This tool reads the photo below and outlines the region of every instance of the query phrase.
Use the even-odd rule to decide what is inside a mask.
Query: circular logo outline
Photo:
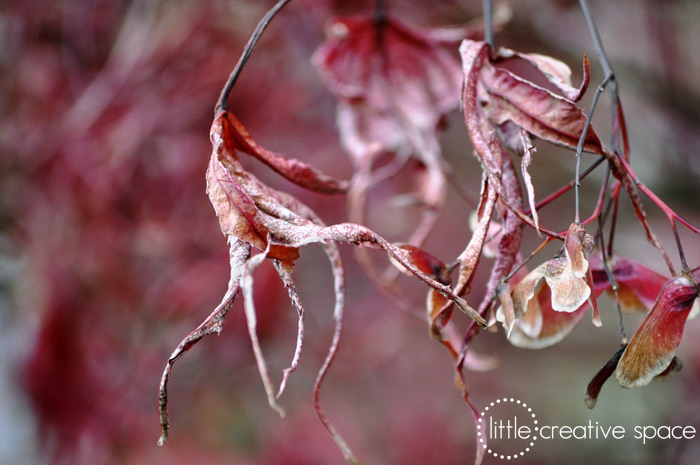
[[[538,436],[539,428],[535,413],[532,410],[525,402],[512,398],[505,397],[492,402],[481,411],[477,422],[477,436],[479,441],[477,447],[481,446],[490,454],[497,458],[508,460],[516,459],[523,456],[533,447]],[[484,439],[484,432],[482,431],[482,427],[486,413],[489,409],[501,403],[513,403],[520,406],[526,410],[528,415],[531,417],[534,425],[534,433],[528,446],[525,450],[518,453],[506,455],[489,448],[487,443]]]

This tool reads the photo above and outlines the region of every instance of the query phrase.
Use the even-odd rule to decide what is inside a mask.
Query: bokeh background
[[[204,174],[211,147],[207,136],[217,95],[255,24],[273,2],[257,0],[198,1],[178,0],[25,0],[0,3],[0,425],[0,464],[342,464],[342,456],[315,416],[311,401],[312,384],[332,336],[332,279],[320,248],[305,248],[294,272],[308,315],[305,353],[281,400],[289,415],[281,420],[267,405],[246,333],[241,304],[237,302],[220,337],[206,338],[174,367],[170,393],[171,440],[158,448],[157,388],[165,361],[178,342],[204,319],[223,296],[228,278],[227,248],[205,191]],[[359,270],[350,247],[342,247],[349,278],[347,320],[340,354],[325,383],[321,402],[364,464],[447,464],[473,462],[475,425],[455,386],[451,358],[428,334],[425,323],[379,296]],[[584,386],[618,346],[618,329],[612,303],[602,299],[603,329],[595,329],[587,318],[564,342],[539,352],[511,348],[501,332],[480,335],[472,350],[500,361],[497,369],[468,376],[475,404],[483,406],[500,396],[516,397],[531,404],[543,425],[622,424],[630,434],[621,441],[557,440],[538,444],[520,463],[696,464],[700,440],[653,440],[644,445],[630,437],[634,425],[691,425],[699,431],[700,323],[690,322],[679,352],[685,370],[667,382],[627,392],[610,381],[592,412],[583,403]],[[619,80],[631,136],[633,164],[642,180],[695,225],[700,224],[700,52],[700,4],[694,1],[591,1],[592,10]],[[270,26],[232,95],[229,106],[262,145],[311,163],[338,177],[350,178],[353,167],[338,145],[334,124],[335,104],[308,61],[323,37],[323,26],[333,15],[369,13],[374,2],[295,0]],[[512,19],[497,36],[498,44],[522,51],[549,54],[570,64],[577,80],[584,50],[592,60],[593,88],[603,77],[577,1],[561,0],[512,3]],[[259,268],[255,278],[260,337],[276,380],[292,358],[297,318],[271,265]],[[480,17],[480,2],[463,0],[388,0],[389,14],[416,26],[458,25]],[[451,190],[448,206],[426,248],[448,261],[468,242],[470,207]],[[401,240],[398,226],[415,219],[415,213],[390,202],[409,182],[401,177],[373,194],[368,225],[391,240]],[[478,190],[480,176],[460,114],[454,113],[442,138],[445,154],[464,184]],[[531,169],[540,197],[571,179],[574,167],[572,154],[541,144]],[[308,194],[249,159],[244,165],[270,185],[298,195],[329,223],[346,218],[345,198]],[[617,250],[663,272],[663,265],[625,203],[620,214]],[[573,213],[571,196],[540,213],[542,220],[566,230]],[[673,241],[661,212],[649,205],[649,215],[663,242],[673,251]],[[682,231],[690,266],[700,265],[700,239]],[[610,124],[605,101],[593,120],[603,135]],[[425,289],[411,280],[406,283],[419,312]],[[584,184],[584,193],[595,197],[598,185],[595,176]],[[485,276],[479,275],[471,299],[480,300]],[[529,231],[525,240],[533,247],[539,239]],[[630,334],[640,318],[627,319]]]

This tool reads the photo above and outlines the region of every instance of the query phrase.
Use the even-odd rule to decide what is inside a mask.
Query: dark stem
[[[683,250],[680,238],[676,226],[675,221],[671,221],[671,226],[677,246],[681,263],[682,269],[683,272],[687,272],[691,270],[690,269],[687,264],[685,256]]]
[[[624,325],[624,322],[621,305],[619,297],[619,286],[610,267],[609,258],[613,255],[605,253],[606,247],[602,232],[598,237],[602,254],[604,270],[611,285],[614,295],[618,313],[620,329],[621,345],[625,346],[628,342]],[[599,215],[599,226],[602,231],[604,220],[603,215]]]
[[[610,165],[608,165],[604,178],[596,205],[594,211],[588,219],[579,224],[586,226],[585,225],[600,217],[605,202],[606,196],[608,189],[608,185],[611,173]],[[602,224],[599,225],[598,231],[600,232],[605,221],[606,215],[604,215],[602,219]]]
[[[486,43],[490,46],[490,52],[492,53],[494,49],[494,38],[493,21],[492,0],[483,0],[484,22],[484,39]]]
[[[605,51],[599,34],[596,25],[589,8],[587,0],[579,0],[580,5],[593,40],[596,51],[601,63],[605,76],[605,80],[614,79],[614,72]]]
[[[380,25],[386,23],[387,19],[387,15],[386,0],[377,0],[375,6],[374,13],[373,13],[376,24]]]
[[[245,47],[242,55],[231,73],[220,94],[215,109],[215,116],[226,110],[226,102],[242,70],[249,58],[255,46],[269,23],[282,8],[292,0],[280,0],[268,11],[258,24]]]
[[[581,152],[577,151],[576,155],[575,176],[574,190],[575,194],[575,215],[574,222],[580,225],[580,174],[581,156]],[[584,129],[584,135],[587,130],[588,129]],[[578,144],[581,145],[581,140]],[[587,119],[588,124],[589,119]]]
[[[543,207],[555,200],[568,191],[575,185],[576,181],[574,180],[563,186],[559,189],[546,197],[536,204],[536,209],[538,210]],[[604,161],[606,160],[602,154],[598,159],[585,170],[580,174],[580,180],[586,177],[594,170]],[[529,215],[531,211],[527,209],[524,213]]]
[[[610,230],[610,235],[608,243],[608,249],[607,253],[609,257],[613,255],[614,242],[616,226],[617,222],[617,218],[619,207],[619,195],[620,189],[618,188],[612,195],[611,202],[612,214]]]
[[[590,110],[587,116],[583,130],[578,142],[576,153],[576,171],[574,189],[575,187],[575,222],[580,224],[580,196],[579,192],[580,186],[580,162],[585,142],[591,123],[593,115],[598,103],[599,98],[612,77],[612,75],[608,75],[598,87],[597,87],[593,97]]]

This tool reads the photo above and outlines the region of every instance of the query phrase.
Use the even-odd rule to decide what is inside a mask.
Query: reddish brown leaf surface
[[[508,70],[489,65],[483,67],[480,78],[485,90],[480,95],[480,103],[484,111],[495,124],[502,124],[509,120],[536,136],[553,143],[576,149],[586,120],[584,113],[572,101],[551,92],[517,76]],[[599,154],[603,153],[602,145],[594,130],[589,129],[585,140],[584,149]]]
[[[654,305],[662,289],[668,280],[668,278],[650,269],[637,261],[622,256],[614,256],[610,264],[610,270],[618,286],[617,296],[623,312],[648,312]],[[613,297],[615,295],[600,259],[596,256],[592,262],[591,268],[593,273],[593,278],[596,288],[603,286],[607,287],[607,292]]]
[[[268,151],[256,143],[237,119],[230,112],[223,112],[217,118],[217,124],[222,126],[220,133],[226,140],[224,142],[233,155],[234,150],[240,151],[258,159],[287,179],[305,188],[318,192],[331,194],[347,192],[349,186],[349,182],[335,179],[304,163],[295,159],[291,159],[279,154]],[[214,133],[220,131],[211,131],[214,138]]]
[[[511,57],[516,57],[529,63],[536,68],[547,81],[558,90],[563,97],[574,102],[578,102],[586,91],[590,82],[590,64],[587,55],[584,53],[583,66],[583,78],[579,88],[573,88],[571,80],[571,70],[566,64],[552,57],[539,54],[527,54],[505,49],[500,49],[498,58],[505,61]]]
[[[691,275],[682,274],[669,280],[663,288],[652,310],[644,319],[630,341],[616,369],[616,377],[618,382],[622,387],[629,388],[641,387],[647,384],[656,376],[664,372],[672,361],[680,344],[687,318],[695,300],[698,296],[697,275],[697,268]]]

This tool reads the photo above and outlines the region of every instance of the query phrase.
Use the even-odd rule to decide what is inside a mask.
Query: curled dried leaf
[[[616,377],[619,384],[626,388],[634,388],[646,385],[656,376],[663,373],[667,369],[674,359],[675,353],[680,343],[687,318],[695,300],[698,296],[698,288],[694,276],[683,274],[670,279],[663,288],[653,308],[646,316],[631,339],[616,369]]]
[[[169,426],[167,414],[167,385],[173,363],[205,335],[220,331],[226,314],[239,288],[243,291],[244,307],[250,338],[259,372],[271,407],[284,416],[284,411],[277,403],[267,365],[257,336],[255,307],[253,300],[253,272],[266,259],[271,259],[288,292],[299,318],[296,347],[290,367],[285,369],[278,393],[282,392],[289,376],[298,366],[304,336],[304,310],[299,300],[291,275],[293,262],[299,257],[299,247],[315,243],[323,245],[330,261],[335,282],[336,304],[334,311],[336,326],[329,354],[319,374],[314,391],[314,402],[319,417],[343,452],[349,462],[355,462],[349,447],[324,414],[319,404],[320,386],[337,351],[341,331],[344,300],[344,271],[334,241],[384,250],[403,267],[485,326],[485,321],[445,284],[437,280],[445,280],[441,272],[437,279],[429,276],[435,272],[435,259],[414,248],[403,249],[390,243],[366,227],[349,223],[327,226],[306,206],[290,195],[270,188],[246,171],[238,161],[236,151],[241,150],[247,153],[255,148],[235,123],[235,117],[224,111],[214,121],[211,133],[213,151],[207,175],[207,191],[218,217],[222,232],[227,236],[231,249],[231,279],[228,292],[220,305],[200,327],[184,339],[170,358],[164,372],[159,395],[159,407],[162,429],[161,444],[166,440]],[[314,169],[296,171],[297,163],[283,164],[283,172],[301,174],[292,178],[304,180],[311,173],[312,185],[316,187],[325,183]],[[250,253],[253,247],[262,251],[251,258]]]
[[[215,120],[215,125],[221,125],[221,129],[212,128],[212,136],[217,135],[226,139],[223,141],[232,156],[236,150],[245,153],[259,160],[290,181],[304,188],[318,192],[331,194],[346,192],[350,186],[348,181],[339,180],[325,174],[305,163],[295,159],[288,158],[283,155],[266,150],[255,142],[240,122],[229,112],[221,112]]]
[[[488,64],[482,67],[480,78],[484,90],[479,95],[480,104],[484,112],[493,123],[499,125],[511,121],[531,134],[547,141],[576,150],[578,142],[586,123],[586,117],[582,110],[572,101],[551,92],[506,70]],[[584,150],[603,155],[603,147],[595,131],[589,127],[584,144]]]
[[[604,384],[610,376],[614,373],[618,363],[624,351],[625,347],[621,347],[611,358],[596,374],[587,386],[584,399],[586,405],[589,409],[593,409],[597,403],[597,399]]]
[[[588,310],[588,304],[585,303],[572,313],[556,311],[552,308],[552,292],[549,287],[543,285],[535,293],[534,297],[529,300],[526,312],[521,318],[515,320],[509,341],[513,346],[530,349],[542,349],[555,344],[565,338],[578,324]]]
[[[578,102],[586,91],[590,83],[590,64],[587,56],[584,52],[583,65],[583,77],[581,85],[578,89],[572,87],[571,76],[571,69],[564,63],[552,57],[539,54],[525,54],[502,48],[499,51],[499,58],[504,59],[515,57],[526,61],[535,67],[546,79],[551,84],[560,92],[563,97],[574,102]]]
[[[592,236],[588,235],[583,227],[577,223],[572,223],[570,226],[566,236],[564,250],[567,258],[571,266],[574,276],[581,278],[584,277],[589,268],[588,258],[593,249],[594,243]]]
[[[221,302],[207,318],[193,331],[184,338],[173,352],[169,358],[162,376],[159,391],[159,412],[161,427],[161,435],[157,443],[162,446],[168,438],[169,426],[167,407],[168,396],[167,390],[173,364],[205,336],[212,334],[219,334],[222,330],[226,316],[240,288],[240,283],[246,263],[250,256],[251,249],[250,245],[240,240],[233,238],[229,242],[229,256],[231,272],[227,290]]]
[[[529,204],[536,230],[539,235],[539,219],[536,206],[535,192],[531,177],[529,173],[528,168],[532,162],[533,153],[536,149],[532,144],[531,140],[528,134],[525,130],[521,129],[519,132],[522,146],[522,151],[523,155],[521,165],[521,170],[526,189]]]

